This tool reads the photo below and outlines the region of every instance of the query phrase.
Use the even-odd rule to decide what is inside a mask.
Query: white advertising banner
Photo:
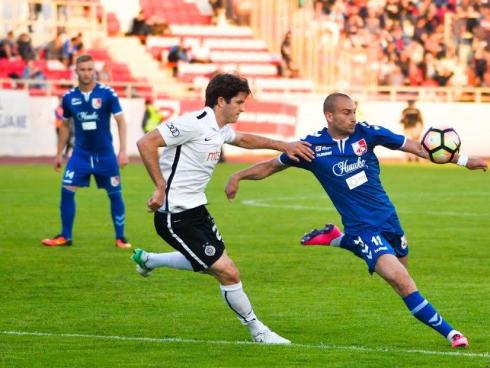
[[[30,119],[28,106],[29,100],[29,96],[27,92],[21,91],[5,92],[7,91],[0,91],[0,136],[7,136],[28,135],[30,132]]]
[[[25,92],[11,91],[0,91],[0,156],[26,157],[31,156],[54,156],[56,152],[57,139],[55,127],[55,110],[58,105],[58,97],[30,97]],[[121,103],[127,123],[127,146],[129,155],[138,155],[136,142],[143,134],[141,124],[144,111],[144,99],[121,99]],[[117,124],[113,118],[111,128],[115,149],[118,150],[119,142]]]

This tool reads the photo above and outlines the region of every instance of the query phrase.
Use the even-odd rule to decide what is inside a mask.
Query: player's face
[[[75,70],[78,78],[79,83],[81,86],[85,86],[89,85],[95,81],[95,73],[94,62],[92,61],[87,61],[83,62],[79,62],[76,66]]]
[[[328,128],[331,135],[335,138],[343,138],[354,133],[356,124],[356,115],[355,117],[356,110],[354,102],[349,98],[341,97],[337,97],[335,101],[335,107],[334,112],[326,112],[325,115],[327,119],[328,123]]]
[[[227,124],[234,123],[237,121],[240,114],[245,111],[245,102],[248,96],[248,94],[244,92],[240,92],[238,95],[232,98],[229,103],[224,102],[222,109],[224,119]]]

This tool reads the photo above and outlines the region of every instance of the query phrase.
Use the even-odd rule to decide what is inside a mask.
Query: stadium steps
[[[157,94],[165,94],[179,97],[185,95],[186,91],[185,87],[175,83],[170,70],[162,69],[159,62],[151,57],[153,56],[146,51],[145,46],[141,44],[138,38],[134,37],[110,37],[105,40],[106,47],[115,60],[126,63],[133,76],[138,79],[146,79],[151,85]]]

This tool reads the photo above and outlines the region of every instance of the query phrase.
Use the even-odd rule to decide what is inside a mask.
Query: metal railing
[[[0,86],[2,90],[21,91],[26,91],[30,94],[36,96],[60,96],[70,89],[77,85],[77,82],[73,80],[48,80],[26,79],[10,79],[4,78],[0,80]],[[116,91],[119,97],[138,98],[151,98],[153,99],[157,97],[150,84],[139,82],[105,82],[102,83],[111,87]]]

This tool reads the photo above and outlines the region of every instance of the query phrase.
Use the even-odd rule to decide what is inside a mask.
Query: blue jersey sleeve
[[[405,142],[405,136],[394,133],[388,129],[381,126],[375,125],[371,125],[365,122],[359,124],[363,127],[366,134],[371,145],[374,146],[380,145],[393,150],[396,150],[401,148]]]
[[[291,159],[284,153],[278,157],[279,162],[285,166],[292,166],[309,170],[309,166],[311,164],[300,158],[299,162]]]
[[[64,95],[62,99],[63,119],[66,120],[72,118],[71,110],[70,110],[69,106],[70,100],[68,96],[69,95]]]
[[[115,91],[111,89],[110,88],[109,94],[109,98],[110,112],[114,115],[118,114],[122,112],[122,110],[119,99]]]

